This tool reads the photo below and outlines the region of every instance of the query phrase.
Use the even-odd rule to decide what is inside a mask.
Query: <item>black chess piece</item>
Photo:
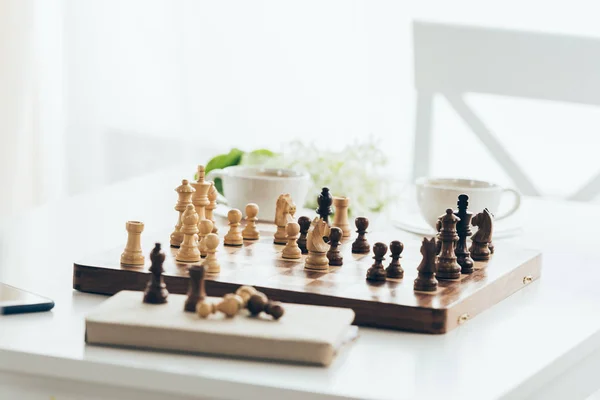
[[[163,266],[165,259],[165,253],[161,251],[161,243],[155,243],[155,246],[150,254],[151,266],[149,270],[151,273],[151,278],[147,285],[144,295],[143,302],[151,304],[162,304],[167,302],[168,291],[167,290],[162,275],[164,271]]]
[[[400,262],[401,254],[404,248],[403,242],[398,241],[392,241],[389,247],[391,254],[392,260],[389,265],[386,269],[386,274],[388,278],[401,279],[403,278],[404,271],[402,267]]]
[[[307,245],[307,234],[311,224],[311,220],[306,216],[302,216],[298,218],[298,223],[300,227],[300,235],[297,241],[298,246],[301,250],[302,254],[308,254]]]
[[[453,209],[447,209],[445,214],[441,219],[441,229],[439,235],[442,242],[441,250],[436,262],[436,277],[439,279],[459,279],[461,274],[461,267],[457,262],[457,258],[455,254],[455,243],[459,240],[456,230],[456,225],[460,220],[454,213]]]
[[[383,263],[384,257],[388,249],[386,244],[378,242],[373,245],[373,250],[374,254],[373,258],[375,261],[372,266],[368,269],[366,279],[370,281],[386,281],[386,272],[384,268]]]
[[[333,214],[332,207],[333,198],[327,187],[323,187],[321,192],[317,199],[318,207],[316,210],[317,214],[329,225],[328,217],[329,219],[329,215]]]
[[[474,263],[467,246],[467,238],[471,236],[472,233],[470,228],[471,224],[472,212],[467,210],[468,204],[468,195],[464,194],[458,195],[458,203],[457,201],[458,210],[454,213],[460,220],[457,224],[456,228],[459,239],[456,245],[455,252],[458,264],[461,266],[461,273],[466,274],[470,274],[474,271],[473,267]]]
[[[358,235],[352,245],[352,253],[365,254],[370,253],[370,246],[366,238],[366,231],[369,224],[369,220],[365,217],[357,217],[355,220],[355,227],[356,225]]]
[[[432,292],[437,290],[438,284],[436,277],[436,239],[434,238],[428,239],[424,237],[420,250],[423,259],[417,268],[418,272],[418,276],[414,282],[414,291],[423,291]]]
[[[196,312],[196,307],[198,302],[204,300],[206,296],[205,287],[205,283],[204,279],[205,275],[205,267],[198,265],[194,265],[189,268],[189,274],[190,276],[188,293],[187,294],[187,298],[184,305],[184,311],[189,312]]]
[[[337,227],[332,227],[330,230],[329,237],[330,247],[326,255],[329,261],[329,266],[339,266],[343,265],[343,258],[339,249],[339,244],[342,238],[343,234],[342,230]]]

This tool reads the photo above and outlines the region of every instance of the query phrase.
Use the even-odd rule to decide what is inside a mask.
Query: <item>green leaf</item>
[[[239,165],[242,158],[245,153],[241,149],[233,148],[229,153],[225,154],[218,155],[209,160],[205,167],[205,173],[209,172],[216,169],[223,169],[232,166]],[[214,182],[216,190],[224,196],[222,181],[220,178],[216,178]],[[194,179],[197,180],[198,178],[197,174],[195,174]]]
[[[240,164],[244,165],[259,166],[264,164],[267,160],[277,156],[277,154],[267,149],[259,149],[248,153],[245,153],[242,158]]]

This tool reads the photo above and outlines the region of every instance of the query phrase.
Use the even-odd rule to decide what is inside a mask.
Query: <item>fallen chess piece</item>
[[[267,314],[271,316],[276,320],[280,319],[284,313],[284,309],[280,303],[271,301],[262,293],[258,292],[250,297],[247,303],[247,307],[252,316],[258,316],[261,312],[265,312]]]

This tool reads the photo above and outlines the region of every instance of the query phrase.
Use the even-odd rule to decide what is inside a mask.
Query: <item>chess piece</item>
[[[204,300],[206,298],[205,283],[204,279],[205,273],[205,267],[197,265],[192,265],[194,266],[189,267],[189,273],[190,277],[189,282],[189,286],[187,296],[188,296],[184,304],[184,311],[189,312],[195,312],[197,307],[197,303]]]
[[[209,190],[208,195],[209,205],[205,206],[205,218],[211,220],[213,224],[212,233],[217,233],[218,229],[213,215],[214,211],[217,207],[217,202],[218,192],[215,187],[214,182],[211,182],[211,186]]]
[[[210,203],[208,196],[208,193],[213,183],[209,181],[205,181],[205,169],[203,165],[198,165],[196,175],[197,181],[190,184],[195,190],[192,197],[192,202],[199,217],[199,221],[205,220],[206,216],[205,209]]]
[[[204,261],[202,265],[206,267],[206,273],[212,274],[220,272],[220,264],[216,256],[216,252],[220,241],[218,235],[211,233],[206,236],[204,240],[206,246],[207,252],[207,256]]]
[[[471,236],[472,233],[470,228],[471,224],[472,212],[467,211],[468,203],[468,195],[464,194],[459,195],[457,204],[458,208],[457,212],[453,213],[461,220],[457,224],[456,228],[459,239],[456,244],[455,253],[458,263],[461,267],[461,273],[466,274],[471,274],[473,271],[473,267],[474,263],[467,248],[467,238]]]
[[[423,259],[417,268],[418,272],[418,276],[414,282],[414,291],[420,291],[431,292],[436,291],[438,284],[436,277],[436,242],[435,238],[428,239],[424,237],[422,243],[420,250]]]
[[[205,239],[208,234],[212,232],[213,226],[212,221],[208,219],[204,219],[199,222],[199,243],[198,247],[202,258],[205,258],[207,255],[207,251],[205,243]]]
[[[321,192],[317,199],[318,207],[316,210],[317,214],[328,224],[329,224],[328,218],[333,212],[331,207],[333,200],[332,196],[329,191],[329,188],[323,187]]]
[[[352,253],[365,254],[370,253],[370,246],[366,238],[366,231],[369,224],[369,220],[365,217],[359,217],[355,219],[355,223],[357,230],[358,235],[356,239],[352,245]]]
[[[282,257],[288,259],[297,259],[301,258],[302,253],[300,249],[297,244],[297,239],[299,238],[299,234],[300,226],[295,222],[289,222],[286,227],[286,233],[287,243],[285,247],[282,252]]]
[[[328,251],[326,255],[329,261],[329,266],[339,266],[343,265],[343,258],[339,249],[339,245],[341,240],[343,236],[343,232],[341,228],[337,227],[331,227],[329,234],[329,242],[330,246]]]
[[[388,278],[401,279],[403,278],[404,271],[402,267],[400,262],[401,254],[404,248],[403,242],[398,241],[392,241],[389,247],[391,254],[392,260],[389,265],[386,269],[386,274]]]
[[[188,204],[182,216],[182,227],[179,231],[185,235],[176,256],[176,261],[191,263],[200,261],[201,257],[198,247],[198,215],[195,210],[195,208],[192,204]]]
[[[240,210],[236,209],[232,209],[228,212],[227,216],[229,224],[229,229],[228,233],[224,237],[224,245],[229,246],[243,246],[243,241],[242,232],[240,228],[240,222],[242,218],[242,214]]]
[[[256,223],[258,219],[257,216],[259,209],[258,205],[254,203],[248,203],[245,209],[246,214],[246,218],[245,218],[247,222],[246,226],[242,232],[243,240],[256,240],[260,238],[260,234],[256,226]]]
[[[225,295],[222,301],[216,305],[216,310],[221,312],[225,314],[227,318],[234,318],[243,307],[244,302],[241,296],[231,293]]]
[[[455,254],[455,244],[458,239],[458,236],[456,230],[456,226],[460,219],[456,216],[454,214],[452,209],[447,209],[445,215],[440,219],[441,227],[439,235],[442,242],[441,250],[437,260],[436,269],[436,275],[438,279],[456,279],[460,278],[461,268],[457,262],[457,258]]]
[[[250,312],[252,316],[258,316],[262,312],[272,316],[276,320],[280,319],[284,313],[284,309],[281,304],[281,303],[268,300],[266,296],[262,293],[258,292],[250,297],[247,303],[247,307]]]
[[[156,243],[150,255],[151,265],[149,269],[151,273],[149,281],[144,292],[143,302],[150,304],[162,304],[167,302],[168,292],[162,276],[163,271],[163,264],[165,260],[165,254],[161,250],[161,243]]]
[[[326,256],[326,251],[328,250],[328,246],[323,239],[328,233],[328,226],[326,222],[318,217],[316,217],[307,235],[307,242],[308,256],[306,259],[305,268],[313,270],[327,271],[329,262]]]
[[[305,216],[298,217],[298,222],[300,229],[300,236],[297,241],[298,246],[301,250],[302,254],[308,254],[307,243],[307,235],[310,228],[311,222],[309,218]]]
[[[187,179],[183,179],[181,185],[174,190],[178,193],[178,200],[176,205],[175,210],[179,212],[178,221],[173,232],[170,237],[170,243],[172,247],[178,248],[184,239],[184,235],[181,231],[182,225],[182,216],[188,204],[193,204],[191,199],[193,194],[195,190],[189,183]]]
[[[244,303],[244,308],[248,307],[247,306],[247,303],[250,297],[258,292],[254,287],[245,285],[238,288],[235,293],[241,297]]]
[[[441,251],[442,242],[441,240],[440,233],[442,225],[441,222],[443,215],[441,215],[438,219],[436,223],[436,231],[438,232],[436,235],[436,254],[439,255]]]
[[[196,311],[198,315],[202,318],[208,318],[209,315],[212,314],[216,313],[217,309],[216,304],[208,302],[209,301],[203,300],[199,302],[198,302],[196,306]]]
[[[378,242],[373,245],[374,258],[375,261],[372,265],[367,271],[366,279],[370,281],[386,281],[386,272],[384,268],[383,263],[384,257],[388,249],[386,244]]]
[[[344,238],[351,236],[351,230],[350,225],[348,219],[348,211],[349,203],[350,199],[346,197],[333,197],[333,203],[335,210],[332,226],[341,228]]]
[[[126,245],[120,259],[121,265],[126,266],[144,265],[145,261],[144,255],[142,254],[141,241],[141,233],[143,232],[144,226],[143,222],[133,221],[129,221],[125,223],[128,236]]]
[[[285,230],[288,223],[294,221],[294,216],[296,209],[296,207],[290,195],[291,194],[281,194],[278,198],[276,204],[276,210],[275,221],[274,221],[277,226],[277,230],[274,236],[274,244],[285,244],[287,243]]]
[[[472,237],[472,244],[469,249],[472,259],[476,261],[485,261],[489,260],[491,252],[490,253],[489,245],[492,241],[493,225],[493,217],[490,211],[486,208],[480,213],[479,213],[472,218],[472,224],[478,227],[477,232]]]

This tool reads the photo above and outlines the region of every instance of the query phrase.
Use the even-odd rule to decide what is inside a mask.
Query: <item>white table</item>
[[[600,387],[596,372],[600,364],[600,275],[597,248],[600,206],[546,200],[526,199],[522,211],[525,233],[513,240],[544,251],[542,278],[448,334],[436,336],[360,328],[360,339],[350,347],[327,369],[263,362],[86,346],[84,342],[84,314],[106,298],[71,290],[72,261],[84,254],[122,245],[125,239],[124,222],[129,219],[144,220],[148,231],[164,229],[174,224],[174,191],[183,170],[179,168],[147,176],[75,197],[3,221],[1,228],[1,281],[52,297],[57,304],[53,312],[0,317],[0,398],[39,399],[132,399],[249,398],[294,400],[309,397],[319,399],[355,398],[394,399],[475,399],[498,398],[584,399]],[[399,231],[400,240],[408,235]]]

